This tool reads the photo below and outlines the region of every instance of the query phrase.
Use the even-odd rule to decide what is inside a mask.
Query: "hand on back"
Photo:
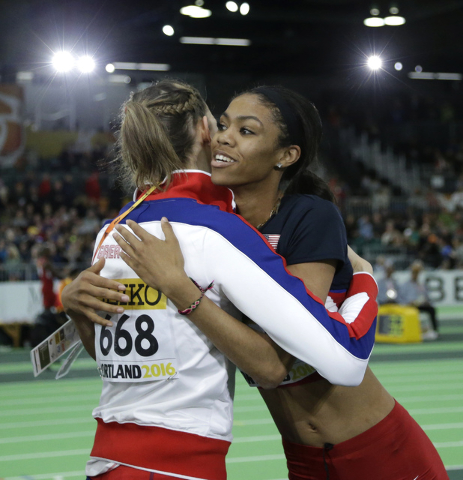
[[[121,225],[115,226],[118,233],[114,234],[114,238],[121,247],[121,259],[125,261],[146,284],[155,289],[162,291],[169,299],[178,289],[184,280],[188,278],[184,270],[184,259],[178,241],[170,224],[164,217],[161,221],[161,227],[165,236],[165,240],[161,240],[149,233],[134,221],[128,219],[127,224],[134,233]]]
[[[111,314],[123,313],[123,307],[104,302],[103,299],[125,303],[129,301],[129,297],[122,292],[127,288],[122,283],[99,276],[105,264],[105,259],[102,258],[92,266],[79,274],[79,276],[63,289],[62,296],[62,301],[65,312],[75,321],[90,321],[102,325],[111,326],[112,323],[98,315],[96,312],[101,311]]]

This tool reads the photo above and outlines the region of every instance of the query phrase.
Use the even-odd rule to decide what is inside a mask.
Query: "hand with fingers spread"
[[[62,294],[62,301],[65,312],[76,322],[91,322],[106,326],[112,326],[111,322],[99,316],[96,312],[101,311],[111,314],[119,314],[124,312],[123,307],[104,302],[102,299],[105,299],[125,303],[129,301],[129,297],[123,293],[126,286],[116,281],[107,279],[99,275],[105,264],[105,259],[103,258],[92,266],[80,273],[78,277],[65,287]]]
[[[154,289],[162,291],[167,297],[172,299],[185,285],[191,287],[191,283],[184,270],[184,259],[177,239],[171,225],[164,216],[161,221],[161,227],[165,236],[165,240],[161,240],[149,233],[134,221],[128,219],[127,224],[132,230],[134,234],[120,224],[115,227],[118,233],[114,233],[114,238],[121,248],[121,257],[136,273],[144,282]],[[196,295],[198,291],[193,289]]]

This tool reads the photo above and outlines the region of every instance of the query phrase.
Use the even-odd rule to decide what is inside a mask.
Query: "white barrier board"
[[[41,290],[41,283],[38,281],[26,281],[24,282],[5,282],[0,283],[0,322],[4,323],[25,322],[33,322],[36,316],[43,311],[43,302]]]
[[[0,283],[0,322],[7,323],[19,322],[24,321],[32,323],[34,319],[43,309],[41,286],[39,281],[32,282],[11,282]],[[422,272],[422,277],[428,289],[431,300],[435,306],[461,306],[463,310],[463,270],[436,271]],[[407,281],[410,277],[410,271],[399,271],[394,273],[394,278],[400,283]]]

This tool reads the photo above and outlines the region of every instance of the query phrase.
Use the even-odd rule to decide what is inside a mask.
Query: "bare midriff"
[[[260,390],[262,395],[283,438],[291,442],[316,447],[322,447],[327,443],[336,444],[350,439],[364,432],[385,418],[394,407],[394,399],[383,387],[368,366],[364,379],[360,385],[356,387],[334,386],[324,379],[316,382],[269,390]]]

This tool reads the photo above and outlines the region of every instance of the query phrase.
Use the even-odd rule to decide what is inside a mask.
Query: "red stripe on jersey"
[[[347,291],[341,292],[335,292],[331,291],[330,290],[329,295],[332,299],[338,308],[339,309],[342,303],[345,299],[347,294]]]
[[[376,282],[371,275],[362,272],[360,273],[354,274],[349,288],[345,297],[350,297],[362,292],[366,292],[369,298],[367,302],[359,313],[356,319],[351,323],[347,323],[341,315],[337,313],[330,313],[330,317],[347,326],[351,338],[354,337],[358,340],[368,333],[378,313],[378,305],[376,301],[378,290]],[[333,296],[331,291],[329,296]]]
[[[132,423],[120,424],[116,422],[105,423],[102,419],[97,418],[98,424],[91,456],[138,467],[174,474],[213,480],[226,480],[225,457],[231,443],[226,441],[183,432],[152,426],[142,426]]]

